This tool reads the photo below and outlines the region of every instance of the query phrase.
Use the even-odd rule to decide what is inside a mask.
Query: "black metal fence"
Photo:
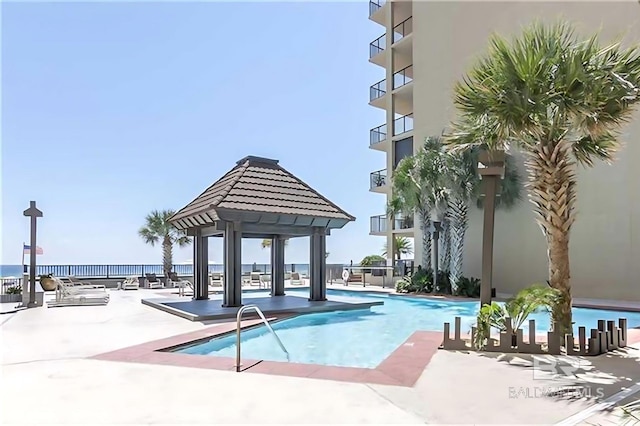
[[[139,265],[38,265],[36,268],[36,275],[40,275],[51,274],[57,277],[65,277],[67,276],[89,278],[124,278],[130,276],[137,276],[141,277],[147,274],[155,274],[160,277],[164,276],[163,265]],[[242,273],[247,274],[251,272],[259,272],[265,274],[271,274],[271,264],[254,264],[242,264]],[[173,271],[180,276],[188,276],[193,275],[193,265],[189,264],[173,265]],[[303,274],[309,274],[309,264],[285,264],[285,272],[299,272]],[[211,273],[220,273],[224,272],[224,266],[220,264],[209,264],[207,270]]]

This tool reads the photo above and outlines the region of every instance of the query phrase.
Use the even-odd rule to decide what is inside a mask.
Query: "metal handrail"
[[[278,336],[269,323],[263,313],[258,306],[254,305],[246,305],[241,307],[238,311],[237,315],[236,350],[236,372],[240,372],[241,366],[241,324],[242,314],[246,311],[251,309],[255,311],[260,317],[265,325],[274,337],[282,350],[286,355],[288,361],[290,361],[290,357],[289,353]]]
[[[386,79],[384,79],[380,81],[371,86],[370,87],[370,102],[383,96],[386,94]]]
[[[376,127],[370,130],[370,146],[374,145],[383,141],[386,140],[387,132],[387,128],[386,124],[382,124],[382,125]]]
[[[373,58],[375,56],[386,49],[386,34],[383,34],[383,35],[377,38],[377,39],[370,43],[370,46],[369,59]]]

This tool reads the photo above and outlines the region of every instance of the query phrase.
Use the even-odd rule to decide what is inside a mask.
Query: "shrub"
[[[483,349],[490,334],[490,329],[493,327],[503,332],[507,330],[507,321],[511,319],[513,335],[514,337],[516,330],[520,329],[527,319],[530,314],[541,311],[545,311],[549,312],[557,305],[560,294],[558,290],[542,284],[534,284],[519,291],[516,296],[508,300],[504,305],[500,305],[495,302],[482,306],[478,314],[476,326],[477,330],[473,343],[476,349]]]
[[[457,285],[457,289],[455,293],[456,296],[460,296],[467,297],[476,298],[480,297],[480,288],[481,280],[473,277],[469,278],[465,277],[461,277],[458,281]]]
[[[5,293],[8,294],[21,294],[22,292],[22,286],[19,284],[15,284],[6,288]]]
[[[420,265],[416,271],[399,281],[396,286],[396,291],[400,293],[430,293],[434,292],[433,279],[433,271],[429,268],[423,269]],[[438,286],[435,290],[435,293],[442,294],[451,294],[451,285],[449,279],[449,271],[438,271]]]

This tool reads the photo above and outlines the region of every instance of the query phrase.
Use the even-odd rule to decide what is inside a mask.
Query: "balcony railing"
[[[386,140],[387,134],[387,128],[386,124],[384,124],[370,130],[370,146],[374,145],[383,141]]]
[[[401,216],[394,218],[394,230],[408,229],[412,229],[414,226],[414,220],[412,216],[410,216],[404,217]]]
[[[413,130],[414,123],[413,122],[413,113],[400,117],[394,120],[394,136],[402,134]]]
[[[413,69],[412,65],[411,65],[393,74],[393,89],[396,89],[405,85],[409,83],[414,79],[412,77],[413,73]]]
[[[373,189],[381,187],[386,185],[387,179],[386,169],[385,169],[374,172],[373,171],[370,175],[370,189]]]
[[[386,0],[370,0],[369,3],[369,16],[373,15],[373,14],[381,8],[383,7],[386,2]]]
[[[384,34],[372,42],[370,44],[370,53],[369,57],[370,59],[374,57],[385,50],[386,46],[386,35]]]
[[[413,27],[412,17],[409,17],[404,21],[394,27],[393,32],[393,43],[398,42],[406,36],[412,33]]]
[[[386,93],[386,80],[382,80],[377,83],[371,86],[370,87],[370,101],[372,101],[381,97],[385,95]]]
[[[385,233],[387,230],[387,215],[379,215],[370,217],[370,233]]]

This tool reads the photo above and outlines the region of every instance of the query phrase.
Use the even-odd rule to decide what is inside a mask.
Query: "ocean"
[[[38,265],[36,269],[36,275],[46,274],[51,273],[55,276],[100,277],[123,277],[133,275],[137,275],[142,276],[147,273],[162,274],[162,265],[154,264],[146,265]],[[23,266],[19,265],[0,265],[0,277],[17,277],[22,276],[23,270]],[[245,274],[255,271],[267,274],[271,273],[271,268],[269,264],[254,264],[242,264],[242,273]],[[285,271],[290,272],[294,271],[305,275],[309,274],[309,264],[285,264]],[[193,266],[182,264],[180,265],[174,265],[174,271],[181,275],[193,275]],[[223,272],[224,268],[222,264],[208,264],[209,272]]]

